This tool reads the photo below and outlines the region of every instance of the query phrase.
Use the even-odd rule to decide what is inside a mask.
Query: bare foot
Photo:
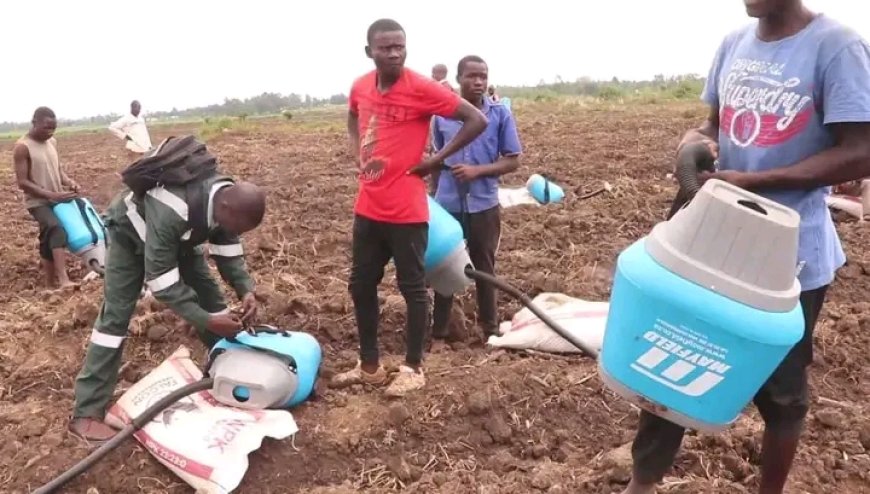
[[[79,286],[80,285],[69,280],[64,281],[66,282],[61,282],[59,285],[58,290],[64,292],[72,291],[78,288]]]

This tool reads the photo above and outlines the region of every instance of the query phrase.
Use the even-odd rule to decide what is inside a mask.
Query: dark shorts
[[[798,434],[809,408],[809,400],[807,367],[813,361],[813,332],[826,295],[827,285],[818,289],[802,292],[800,299],[804,315],[805,328],[802,340],[796,344],[755,396],[753,400],[768,429]],[[634,477],[639,483],[648,484],[659,482],[671,466],[681,445],[685,428],[642,410],[636,437],[632,447],[634,466]]]
[[[39,227],[39,253],[42,259],[49,260],[53,260],[52,249],[67,247],[67,238],[64,230],[52,210],[50,206],[40,206],[28,209],[28,211],[38,223]]]

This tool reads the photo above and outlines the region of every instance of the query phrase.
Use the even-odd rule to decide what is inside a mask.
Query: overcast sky
[[[585,75],[595,78],[649,79],[656,74],[706,73],[717,44],[727,32],[748,21],[741,0],[607,0],[569,2],[577,8],[577,15],[565,15],[566,0],[502,1],[317,0],[300,2],[276,0],[151,0],[128,2],[113,0],[44,0],[39,2],[3,1],[3,24],[0,35],[5,57],[0,96],[0,121],[28,121],[36,106],[50,105],[62,119],[125,111],[131,99],[139,98],[146,110],[167,110],[222,102],[225,97],[248,97],[266,91],[326,96],[347,91],[354,77],[373,67],[363,53],[366,27],[378,17],[393,17],[405,27],[408,37],[408,66],[428,74],[432,64],[447,63],[452,81],[459,57],[476,53],[488,61],[492,84],[536,84],[539,80],[553,81],[557,75],[568,81]],[[870,39],[870,2],[863,0],[807,0],[808,5],[848,24]],[[676,20],[681,16],[693,20],[685,23]]]

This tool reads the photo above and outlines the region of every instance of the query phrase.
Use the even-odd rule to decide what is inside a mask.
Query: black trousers
[[[494,275],[495,258],[500,239],[501,227],[499,205],[490,209],[475,213],[470,213],[464,216],[460,213],[452,213],[462,226],[467,245],[470,258],[476,270]],[[476,283],[476,295],[479,321],[485,335],[497,334],[498,326],[497,299],[495,288],[485,283]],[[433,338],[445,338],[447,334],[447,326],[450,318],[453,296],[445,296],[435,293],[434,299],[433,322]]]
[[[815,325],[824,302],[827,286],[803,292],[800,297],[805,323],[803,339],[792,349],[755,396],[753,401],[769,430],[798,433],[809,408],[809,397],[807,367],[813,360],[812,338]],[[639,483],[648,484],[660,482],[667,470],[671,467],[680,448],[685,431],[683,427],[642,410],[636,436],[632,448],[634,464],[634,477]]]
[[[352,247],[352,265],[349,288],[354,305],[360,343],[360,358],[363,363],[374,363],[379,360],[378,337],[379,311],[378,287],[383,278],[385,266],[390,259],[394,261],[399,289],[405,300],[407,309],[406,340],[406,363],[417,366],[422,362],[425,335],[429,319],[429,299],[425,282],[424,257],[428,240],[428,223],[395,224],[376,221],[357,215],[354,219]]]
[[[66,247],[67,239],[65,232],[58,220],[51,207],[47,206],[38,206],[27,210],[39,224],[39,251],[41,258],[49,261],[53,259],[52,251],[53,249]]]

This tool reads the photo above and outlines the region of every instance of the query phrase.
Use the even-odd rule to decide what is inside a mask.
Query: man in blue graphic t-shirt
[[[811,12],[798,0],[744,0],[749,16],[759,20],[727,36],[715,56],[702,97],[710,107],[710,115],[701,127],[688,131],[680,145],[704,140],[719,157],[720,171],[701,178],[719,178],[795,209],[800,215],[798,265],[805,334],[753,399],[765,423],[759,493],[782,493],[797,447],[809,405],[807,367],[812,362],[812,334],[827,288],[846,259],[825,200],[833,185],[870,176],[870,46],[858,34],[824,15]],[[650,494],[672,464],[683,439],[684,428],[643,411],[632,449],[634,462],[633,477],[624,494]]]

